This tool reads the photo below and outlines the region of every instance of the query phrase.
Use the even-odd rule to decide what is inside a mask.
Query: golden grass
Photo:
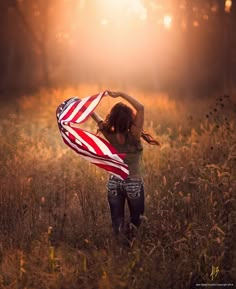
[[[16,105],[3,107],[0,128],[1,141],[0,146],[0,288],[97,288],[101,289],[122,288],[134,289],[153,288],[189,288],[190,283],[210,283],[211,266],[219,266],[220,272],[217,281],[223,280],[227,271],[232,279],[235,273],[235,261],[234,256],[235,242],[236,140],[235,114],[232,104],[228,98],[217,99],[215,103],[224,104],[215,111],[212,102],[187,100],[183,101],[170,99],[167,95],[153,94],[132,91],[145,105],[146,111],[145,128],[160,140],[162,146],[158,148],[144,144],[145,150],[144,155],[146,206],[145,216],[135,241],[130,248],[124,247],[113,240],[106,197],[106,183],[108,175],[103,171],[79,158],[76,154],[65,146],[58,131],[55,115],[55,109],[60,102],[74,95],[84,96],[99,92],[97,87],[82,86],[77,89],[42,91],[32,96],[22,97]],[[105,115],[116,100],[106,97],[98,108],[100,114]],[[91,119],[83,125],[96,133],[96,127]]]

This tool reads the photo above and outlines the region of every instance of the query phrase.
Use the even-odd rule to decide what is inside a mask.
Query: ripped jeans
[[[108,200],[111,212],[112,226],[115,233],[116,234],[123,231],[124,225],[124,214],[125,204],[126,198],[128,204],[130,215],[130,223],[136,227],[140,225],[141,221],[140,217],[144,212],[144,184],[142,179],[137,179],[127,178],[126,180],[122,180],[112,175],[109,180],[107,185],[108,193]]]

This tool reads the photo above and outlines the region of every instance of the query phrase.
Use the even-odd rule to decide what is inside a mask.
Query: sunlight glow
[[[215,2],[211,8],[211,11],[214,13],[216,13],[218,9],[218,6]]]
[[[163,23],[165,28],[168,29],[170,29],[172,24],[172,17],[169,15],[165,15],[163,19]]]
[[[130,16],[134,16],[140,19],[141,20],[146,20],[147,16],[147,10],[144,6],[141,0],[97,0],[99,6],[102,11],[113,18],[117,17]]]
[[[147,16],[147,10],[140,1],[141,0],[133,0],[129,1],[126,1],[130,3],[128,4],[130,13],[132,13],[139,17],[141,21],[142,20],[146,20]]]
[[[101,25],[106,26],[108,24],[108,20],[104,18],[101,20]]]
[[[226,0],[225,3],[225,12],[230,13],[230,12],[232,5],[232,1],[230,0]]]

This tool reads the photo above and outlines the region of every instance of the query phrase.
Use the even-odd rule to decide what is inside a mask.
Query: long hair
[[[103,129],[108,133],[119,133],[123,134],[127,136],[133,123],[134,115],[134,113],[132,109],[128,106],[121,102],[119,102],[113,106],[110,112],[106,117],[103,123]],[[141,134],[141,138],[145,140],[148,143],[152,145],[160,145],[160,143],[151,136],[147,131],[143,130],[142,130]]]

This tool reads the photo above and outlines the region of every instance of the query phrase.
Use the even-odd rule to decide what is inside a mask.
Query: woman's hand
[[[114,98],[116,98],[120,96],[120,92],[117,92],[107,91],[108,95]]]

